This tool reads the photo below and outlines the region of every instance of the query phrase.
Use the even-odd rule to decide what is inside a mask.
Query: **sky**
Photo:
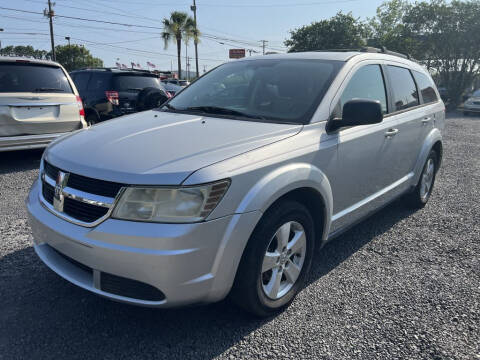
[[[184,11],[193,16],[190,7],[192,0],[55,0],[54,10],[56,15],[65,17],[54,17],[55,44],[67,44],[66,36],[70,36],[72,44],[81,44],[88,48],[94,56],[101,58],[106,66],[115,66],[116,62],[128,65],[132,62],[139,63],[143,68],[147,68],[146,61],[155,64],[157,69],[165,70],[176,69],[176,44],[170,43],[166,50],[160,36],[163,18],[168,17],[172,11]],[[228,60],[228,48],[247,48],[261,53],[262,49],[260,40],[268,40],[266,51],[286,52],[283,42],[289,37],[289,31],[307,24],[334,16],[338,11],[351,12],[355,16],[363,19],[374,16],[377,8],[384,0],[201,0],[197,0],[197,23],[202,35],[198,50],[199,54],[200,71],[208,70]],[[47,0],[0,0],[0,28],[5,29],[0,34],[1,47],[12,45],[32,45],[36,48],[50,50],[50,44],[48,20],[41,14],[47,5]],[[187,51],[188,56],[192,57],[190,70],[194,70],[194,42],[190,42]],[[182,43],[182,68],[185,68],[185,47]],[[30,13],[1,9],[2,7],[30,12]],[[73,19],[68,17],[84,18],[92,21]],[[103,22],[121,23],[128,26]]]

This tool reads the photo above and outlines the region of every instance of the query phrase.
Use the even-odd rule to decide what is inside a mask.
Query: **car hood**
[[[199,169],[226,159],[281,140],[296,134],[301,130],[302,125],[283,124],[235,120],[164,112],[153,110],[122,117],[102,123],[59,139],[49,146],[44,156],[47,161],[63,170],[94,178],[130,184],[143,184],[174,185],[181,184],[190,174]]]

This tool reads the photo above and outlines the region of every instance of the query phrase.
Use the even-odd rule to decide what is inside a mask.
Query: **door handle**
[[[422,124],[425,125],[431,121],[433,119],[430,117],[424,117],[426,118],[422,119]]]
[[[389,129],[385,134],[385,135],[387,138],[395,136],[399,131],[398,129],[392,128],[393,129]]]

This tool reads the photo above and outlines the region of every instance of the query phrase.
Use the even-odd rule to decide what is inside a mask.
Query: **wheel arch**
[[[443,151],[442,136],[439,129],[435,128],[429,133],[425,139],[421,149],[420,153],[417,158],[414,169],[414,176],[412,182],[412,186],[415,186],[418,182],[425,162],[431,150],[434,149],[439,156],[439,163],[437,167],[437,171],[440,166],[443,155]]]
[[[310,164],[304,163],[296,163],[283,166],[265,176],[252,187],[237,208],[236,212],[240,213],[259,210],[264,214],[275,204],[287,198],[296,200],[302,203],[312,212],[312,216],[316,224],[316,229],[321,229],[317,235],[321,237],[322,241],[326,241],[330,225],[333,208],[333,199],[330,183],[326,175],[319,169]],[[314,216],[319,213],[321,216]]]

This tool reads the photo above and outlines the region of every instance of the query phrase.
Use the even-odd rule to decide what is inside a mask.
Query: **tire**
[[[89,113],[85,118],[85,120],[89,126],[91,126],[99,122],[99,120],[95,113]]]
[[[153,109],[158,107],[165,102],[169,98],[159,89],[151,87],[147,87],[140,91],[137,97],[137,111],[143,111]]]
[[[427,203],[432,193],[435,181],[436,174],[438,170],[438,157],[437,153],[433,150],[431,150],[427,158],[421,173],[420,178],[418,183],[412,192],[408,194],[405,198],[407,206],[414,209],[419,209],[424,207]]]
[[[246,311],[259,317],[266,317],[282,311],[292,302],[296,295],[304,286],[311,265],[315,242],[314,222],[307,208],[298,202],[290,200],[285,200],[275,205],[265,213],[249,240],[241,260],[230,296],[231,300]],[[285,238],[288,242],[285,247]],[[282,253],[282,248],[287,248]],[[288,237],[282,236],[288,233]]]

